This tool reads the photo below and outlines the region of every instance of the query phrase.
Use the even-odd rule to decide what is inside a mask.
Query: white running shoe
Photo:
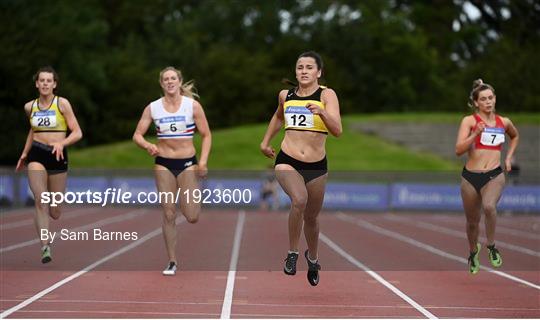
[[[176,272],[177,268],[177,266],[175,262],[169,262],[168,266],[166,268],[162,273],[167,276],[174,276]]]

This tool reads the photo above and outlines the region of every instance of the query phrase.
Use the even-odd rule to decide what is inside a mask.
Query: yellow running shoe
[[[481,249],[481,244],[477,243],[475,252],[471,252],[468,259],[469,271],[471,274],[475,274],[479,272],[480,268],[479,257],[479,253]]]
[[[502,264],[502,258],[498,250],[495,246],[495,244],[494,244],[490,246],[487,246],[489,253],[488,251],[488,256],[492,266],[496,268],[499,268]]]

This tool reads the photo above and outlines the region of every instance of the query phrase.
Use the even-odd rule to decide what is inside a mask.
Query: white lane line
[[[517,229],[510,228],[503,226],[497,225],[497,232],[523,238],[531,239],[536,240],[540,240],[540,236],[537,234],[530,233],[530,232]]]
[[[434,247],[398,233],[375,225],[359,218],[353,218],[341,213],[336,216],[342,220],[351,223],[353,223],[361,227],[380,234],[396,239],[432,253],[446,258],[460,262],[466,265],[468,264],[467,259],[455,255],[441,250]],[[512,275],[483,266],[480,266],[480,268],[508,279],[525,285],[535,289],[540,290],[540,286]]]
[[[135,218],[148,212],[148,209],[136,209],[120,215],[104,219],[85,225],[75,228],[69,230],[70,232],[74,232],[87,231],[95,228],[99,228],[109,224],[111,224]],[[0,248],[0,253],[3,253],[18,249],[32,245],[40,243],[40,240],[37,238],[35,239],[19,243],[2,248]]]
[[[349,309],[414,309],[409,305],[355,305],[325,304],[283,304],[261,303],[238,303],[238,305],[248,307],[291,308],[326,308]],[[216,305],[222,303],[216,302],[188,302],[166,301],[146,301],[124,300],[78,300],[55,299],[53,300],[43,299],[35,303],[44,303],[53,304],[58,303],[62,304],[66,303],[81,304],[126,304],[173,305]],[[540,308],[498,307],[455,306],[440,306],[430,305],[426,308],[433,309],[443,309],[491,311],[540,311]],[[23,299],[0,299],[0,302],[19,302],[24,301]],[[27,312],[29,311],[23,310],[21,312]]]
[[[206,318],[215,317],[219,314],[215,313],[195,313],[173,312],[161,312],[157,311],[153,312],[139,311],[118,311],[96,310],[92,311],[72,310],[22,310],[21,313],[40,313],[38,314],[47,313],[62,313],[66,314],[68,313],[83,314],[87,315],[96,314],[103,315],[108,314],[121,315],[125,314],[129,315],[133,315],[133,317],[127,317],[130,318],[135,318],[136,315],[147,315],[170,316],[188,316],[188,318],[201,317]],[[90,316],[87,318],[91,318]]]
[[[452,236],[459,238],[466,239],[466,233],[449,228],[444,227],[429,223],[418,221],[413,221],[409,218],[404,217],[400,217],[392,215],[383,217],[388,220],[395,221],[404,222],[411,225],[428,230],[433,231]],[[503,248],[511,250],[536,257],[540,257],[540,252],[535,251],[524,247],[497,240],[496,243],[497,247]],[[482,236],[478,238],[483,242],[487,242],[486,238]],[[499,227],[496,228],[499,229]]]
[[[58,288],[83,275],[89,271],[110,260],[118,256],[139,246],[154,237],[162,233],[162,228],[159,227],[130,244],[125,246],[103,258],[89,265],[81,270],[45,289],[36,294],[13,307],[5,311],[0,314],[0,319],[4,318],[34,302],[39,299]],[[179,224],[186,220],[177,220],[178,224]]]
[[[233,298],[235,279],[241,241],[245,219],[245,211],[241,210],[238,217],[235,232],[235,234],[232,251],[226,287],[222,308],[221,315],[220,319],[230,319]]]
[[[64,303],[87,304],[132,304],[171,305],[217,305],[222,303],[220,302],[194,302],[162,301],[146,301],[124,300],[99,300],[77,299],[42,299],[36,303]],[[19,302],[24,301],[24,299],[0,299],[0,302]]]
[[[89,315],[84,318],[92,318],[92,315],[97,315],[103,317],[108,314],[115,315],[120,315],[125,314],[130,316],[127,318],[134,319],[139,315],[145,318],[152,316],[157,316],[163,319],[165,316],[182,317],[186,317],[191,319],[196,318],[202,318],[207,319],[216,317],[220,314],[214,313],[194,313],[180,312],[138,311],[109,311],[105,310],[95,311],[65,310],[24,310],[20,312],[31,314],[35,313],[42,314],[55,314],[53,313],[65,314],[69,318],[68,314],[78,314]],[[289,319],[298,318],[316,319],[317,318],[327,318],[320,315],[297,315],[289,314],[291,315],[275,314],[238,314],[237,318],[247,318],[251,319],[256,318],[268,319],[283,318]],[[381,318],[377,316],[368,316],[364,317],[354,316],[339,317],[342,318],[350,319],[365,318]],[[393,317],[384,317],[387,318],[395,318],[402,319],[402,316],[397,316]]]
[[[67,220],[91,213],[93,211],[95,211],[95,208],[80,208],[75,210],[63,211],[62,214],[62,220]],[[7,223],[0,223],[0,231],[3,231],[20,227],[34,224],[34,218],[30,219],[26,219],[18,221]]]
[[[504,219],[498,218],[497,223],[497,232],[514,236],[521,238],[524,238],[536,240],[540,240],[540,235],[533,233],[529,231],[508,227],[508,225],[504,226],[506,221]],[[431,218],[436,220],[448,222],[455,224],[461,223],[463,220],[461,215],[457,216],[451,216],[453,217],[445,216],[436,216]],[[532,217],[529,223],[533,225],[537,223]],[[484,226],[480,225],[481,229]]]
[[[353,257],[322,233],[320,233],[319,238],[327,245],[348,261],[360,269],[364,270],[367,274],[386,287],[417,310],[428,318],[431,319],[439,319],[411,298],[405,294],[378,274],[370,269],[359,261]]]

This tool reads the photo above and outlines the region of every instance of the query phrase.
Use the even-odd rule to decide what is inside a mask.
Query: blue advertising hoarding
[[[0,200],[5,201],[10,201],[8,202],[13,203],[15,199],[14,186],[14,180],[12,176],[8,175],[0,175]]]
[[[402,183],[386,184],[338,183],[329,182],[326,187],[324,205],[325,209],[333,209],[365,211],[408,210],[463,211],[459,185],[453,184]],[[207,179],[202,181],[200,196],[206,200],[205,205],[234,206],[258,206],[261,201],[261,192],[263,181],[259,179]],[[67,192],[100,192],[105,193],[108,188],[110,193],[113,188],[116,193],[131,193],[128,204],[144,204],[137,199],[137,194],[143,192],[147,194],[157,191],[154,178],[148,177],[104,177],[72,177],[68,178]],[[504,190],[498,205],[498,210],[507,210],[540,213],[540,185],[526,186],[515,186],[509,185]],[[24,203],[33,198],[28,185],[28,179],[23,176],[16,178],[9,175],[0,176],[0,199],[4,198],[12,202],[19,200]],[[283,190],[277,186],[280,208],[287,208],[290,202]],[[18,191],[14,185],[18,182]],[[146,200],[146,204],[153,203]]]

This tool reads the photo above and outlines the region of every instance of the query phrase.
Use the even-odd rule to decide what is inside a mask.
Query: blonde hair
[[[483,82],[483,80],[479,78],[473,81],[472,89],[469,96],[468,102],[468,106],[476,112],[478,108],[476,107],[474,103],[478,98],[480,92],[486,90],[491,90],[495,96],[495,91],[493,87],[492,86],[488,84]]]
[[[180,94],[191,98],[197,99],[200,97],[199,96],[196,92],[195,84],[194,80],[190,80],[184,83],[183,80],[182,72],[174,67],[170,66],[167,67],[160,71],[159,78],[160,85],[163,77],[163,74],[168,71],[174,71],[177,75],[182,84],[180,88]]]

